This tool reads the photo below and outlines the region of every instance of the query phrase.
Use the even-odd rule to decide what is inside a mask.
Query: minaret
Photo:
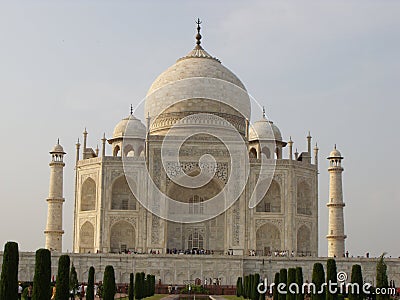
[[[47,199],[48,207],[48,212],[46,230],[44,231],[46,238],[45,248],[51,250],[62,252],[62,234],[64,234],[62,227],[62,209],[64,200],[63,195],[63,169],[65,165],[63,161],[63,157],[66,153],[64,151],[58,140],[57,143],[50,153],[52,158],[49,164],[50,168],[50,172],[49,195]]]
[[[340,152],[337,150],[336,146],[327,159],[329,160],[329,166],[328,170],[330,174],[329,201],[327,205],[329,212],[329,220],[327,240],[328,240],[328,257],[343,257],[345,254],[345,242],[346,236],[344,233],[344,218],[343,209],[345,205],[343,201],[342,180],[342,175],[343,169],[341,165],[342,157]]]

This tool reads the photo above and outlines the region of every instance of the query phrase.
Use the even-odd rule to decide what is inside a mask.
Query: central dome
[[[148,91],[147,96],[151,95],[152,93],[161,88],[174,82],[186,79],[195,78],[212,78],[225,81],[237,86],[245,91],[246,89],[244,85],[234,73],[224,66],[222,64],[218,59],[211,56],[203,48],[197,49],[195,48],[184,57],[178,59],[176,63],[170,67],[156,78]]]
[[[158,76],[151,86],[146,96],[145,109],[145,116],[149,116],[151,121],[150,132],[160,126],[153,123],[162,115],[163,119],[162,123],[165,125],[165,115],[174,114],[174,119],[179,118],[177,114],[183,116],[198,113],[208,113],[220,115],[228,120],[238,118],[245,120],[250,118],[250,100],[245,87],[238,77],[227,68],[221,64],[219,60],[209,54],[198,43],[195,48]]]

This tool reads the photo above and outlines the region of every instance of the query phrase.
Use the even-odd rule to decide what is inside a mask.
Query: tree
[[[273,300],[278,300],[279,296],[277,288],[279,284],[280,278],[280,273],[279,272],[275,273],[275,274],[273,290]]]
[[[35,257],[35,271],[33,285],[33,289],[32,300],[47,300],[51,298],[50,292],[51,270],[51,252],[47,249],[37,249]]]
[[[362,290],[363,283],[362,270],[360,265],[356,264],[352,266],[351,277],[351,283],[357,285],[352,285],[353,287],[349,289],[349,297],[348,295],[349,300],[361,300],[364,298],[363,295],[363,288]],[[354,286],[358,286],[358,291],[354,289]]]
[[[252,289],[253,285],[254,275],[252,274],[247,275],[249,276],[248,283],[248,293],[247,297],[252,300],[253,298],[253,291]]]
[[[383,287],[387,292],[387,289],[389,286],[388,281],[387,270],[387,266],[385,262],[384,261],[384,257],[385,253],[383,253],[380,257],[377,263],[376,270],[376,288],[380,288],[382,291]],[[388,293],[384,294],[380,293],[376,295],[376,300],[387,300],[390,298],[389,297]]]
[[[259,282],[260,284],[260,276],[257,272],[254,276],[253,293],[254,293],[253,296],[253,300],[259,300],[260,296],[260,293],[258,291],[258,287],[257,289]]]
[[[146,282],[146,297],[147,297],[151,296],[152,290],[151,284],[152,282],[151,275],[149,274],[147,274],[145,282]]]
[[[288,288],[287,290],[288,292],[286,296],[286,300],[296,300],[296,293],[292,293],[289,289],[290,285],[292,284],[296,284],[296,269],[294,268],[289,268],[288,270],[287,287]],[[293,286],[292,289],[290,290],[293,290]],[[295,288],[294,290],[296,290]]]
[[[279,273],[279,284],[282,284],[280,291],[287,291],[287,269],[281,269]],[[278,300],[286,300],[286,294],[278,292]]]
[[[296,282],[300,290],[299,291],[296,296],[296,300],[304,300],[303,285],[303,274],[302,269],[301,267],[297,267],[296,270]]]
[[[141,293],[142,289],[141,277],[140,273],[136,273],[135,277],[134,292],[135,299],[141,299],[143,298]]]
[[[61,255],[59,259],[58,266],[58,274],[56,280],[56,292],[55,299],[58,300],[68,300],[69,298],[69,281],[70,261],[70,257],[67,255]]]
[[[15,242],[7,242],[4,248],[2,270],[0,280],[0,300],[14,300],[18,299],[18,271],[19,257],[18,244]]]
[[[337,270],[336,263],[335,259],[330,258],[330,259],[327,260],[327,276],[326,281],[329,286],[329,283],[337,284]],[[328,288],[326,291],[326,300],[337,300],[338,292],[335,293],[331,293]],[[337,287],[335,284],[333,287]]]
[[[242,290],[243,288],[242,277],[238,277],[236,287],[236,295],[237,297],[241,297],[243,294]]]
[[[72,290],[74,295],[76,294],[76,291],[79,283],[78,280],[76,269],[73,263],[72,264],[70,272],[70,278],[69,280],[70,290]]]
[[[132,273],[130,273],[130,281],[128,289],[128,296],[129,300],[134,300],[134,274]]]
[[[94,300],[94,282],[95,270],[93,266],[92,265],[89,269],[88,279],[86,295],[86,300]]]
[[[325,281],[325,275],[323,265],[320,263],[315,263],[313,269],[312,278],[312,282],[315,286],[315,292],[311,290],[311,300],[325,300],[325,290],[322,286]]]
[[[155,291],[156,279],[155,275],[152,275],[152,292],[151,296],[155,295]]]
[[[142,298],[146,298],[147,297],[146,294],[146,289],[147,289],[145,277],[145,273],[143,272],[140,273],[141,279],[140,277],[142,288],[141,294]]]
[[[104,290],[103,295],[103,300],[114,300],[115,295],[116,291],[115,275],[113,266],[109,265],[107,265],[105,269],[103,281],[103,286]]]

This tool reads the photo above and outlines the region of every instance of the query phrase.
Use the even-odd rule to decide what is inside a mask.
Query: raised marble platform
[[[87,281],[89,267],[94,265],[96,272],[96,281],[102,281],[105,265],[113,265],[116,272],[116,282],[121,283],[127,283],[131,272],[144,272],[156,275],[156,283],[161,279],[162,284],[182,284],[189,280],[211,278],[220,278],[223,285],[235,285],[238,276],[242,276],[251,273],[259,272],[261,276],[273,280],[274,274],[282,268],[295,267],[299,266],[303,267],[304,280],[311,280],[312,269],[315,262],[320,262],[326,265],[327,258],[301,257],[296,258],[251,256],[203,255],[165,255],[135,254],[78,254],[68,253],[76,268],[79,281]],[[338,271],[344,271],[350,276],[352,264],[361,264],[364,280],[375,284],[376,258],[336,258]],[[23,281],[33,281],[35,262],[35,252],[30,252],[20,252],[19,279]],[[389,280],[395,280],[396,286],[400,285],[400,259],[387,258]],[[59,254],[52,252],[52,274],[56,277]],[[3,254],[0,251],[0,265]]]

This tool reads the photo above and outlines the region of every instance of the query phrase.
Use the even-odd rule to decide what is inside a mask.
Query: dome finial
[[[202,24],[201,20],[198,18],[196,22],[197,26],[196,44],[197,44],[196,48],[201,48],[200,43],[201,45],[201,39],[202,37],[200,33],[200,28],[201,30],[200,24]]]
[[[133,115],[133,106],[131,103],[130,108],[130,115]]]
[[[266,119],[266,115],[265,106],[263,106],[262,115],[263,115],[263,119]]]

